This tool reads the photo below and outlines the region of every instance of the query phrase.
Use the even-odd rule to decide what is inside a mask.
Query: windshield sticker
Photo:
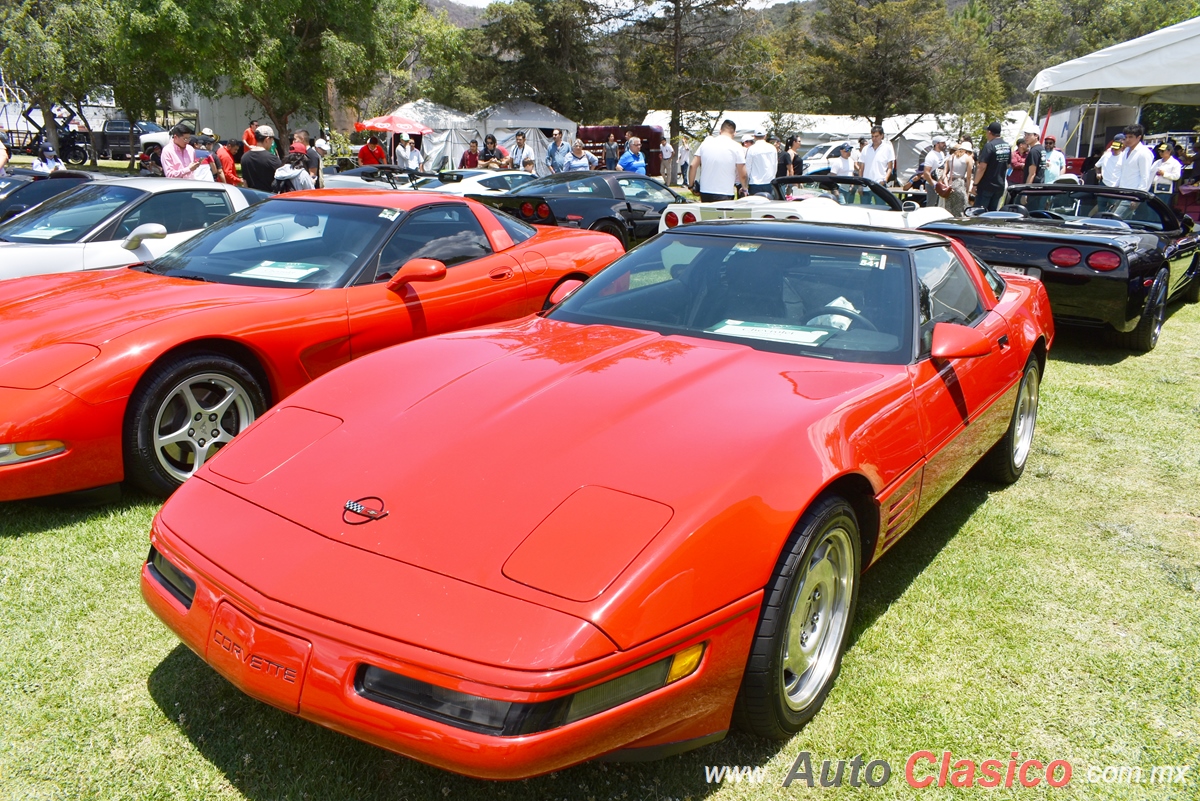
[[[886,254],[873,254],[865,252],[861,254],[859,265],[865,267],[876,267],[880,269],[885,269],[887,257]]]
[[[760,243],[743,242],[739,242],[732,247],[733,252],[755,252],[760,248]]]
[[[378,217],[384,218],[388,220],[395,220],[399,216],[400,212],[399,210],[385,208],[380,211]]]
[[[71,231],[71,227],[60,227],[56,228],[36,228],[31,230],[19,232],[15,235],[27,238],[40,239],[50,239]]]
[[[313,273],[317,272],[322,268],[301,263],[264,261],[258,265],[248,270],[232,274],[233,277],[257,278],[288,283],[297,283]]]
[[[807,345],[816,345],[833,334],[833,332],[799,326],[750,322],[728,319],[706,330],[712,333],[788,343]]]

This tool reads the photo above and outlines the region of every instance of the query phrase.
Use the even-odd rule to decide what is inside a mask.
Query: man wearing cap
[[[1026,159],[1026,169],[1024,183],[1029,184],[1042,183],[1044,176],[1044,163],[1043,158],[1045,149],[1040,142],[1040,134],[1036,132],[1026,132],[1025,137],[1030,149]]]
[[[871,131],[871,144],[861,150],[857,167],[859,175],[883,185],[887,184],[893,173],[895,166],[896,156],[892,144],[884,138],[884,132],[882,126],[872,126]]]
[[[923,171],[926,189],[926,207],[936,207],[940,201],[934,187],[947,158],[946,150],[948,146],[946,136],[936,135],[932,139],[932,147],[926,156],[923,163]]]
[[[754,143],[746,150],[746,166],[749,194],[771,195],[771,182],[775,176],[778,159],[778,155],[773,145],[765,140],[766,132],[760,128],[754,131]]]
[[[998,210],[1005,191],[1005,180],[1009,163],[1011,159],[1011,148],[1007,142],[1001,138],[1001,124],[997,121],[992,121],[985,130],[986,143],[978,155],[974,180],[976,191],[975,206],[984,208],[989,211]]]
[[[245,152],[241,159],[242,175],[248,188],[271,193],[275,174],[283,162],[269,149],[275,140],[275,132],[270,125],[259,125],[254,132],[256,143]]]
[[[738,145],[735,139],[736,125],[732,120],[726,119],[721,124],[719,133],[706,139],[697,149],[692,158],[690,173],[702,203],[731,200],[735,197],[737,184],[746,185],[745,148]]]
[[[1125,134],[1118,133],[1096,163],[1096,169],[1102,185],[1109,187],[1116,187],[1116,183],[1119,177],[1118,163],[1124,146]]]
[[[1167,205],[1171,207],[1176,183],[1182,177],[1182,163],[1176,159],[1169,144],[1164,142],[1157,145],[1156,152],[1159,158],[1151,165],[1152,185],[1152,192]]]
[[[39,156],[34,159],[31,165],[31,169],[37,172],[47,174],[66,169],[66,165],[60,160],[54,147],[47,142],[40,147]]]
[[[1058,178],[1066,172],[1066,164],[1064,152],[1056,148],[1056,138],[1052,136],[1047,136],[1044,141],[1043,165],[1044,175],[1044,183],[1050,184],[1055,182]]]
[[[419,171],[421,166],[421,154],[408,133],[401,134],[400,148],[397,153],[397,164],[406,168]]]
[[[318,138],[314,143],[310,152],[316,154],[317,160],[317,173],[314,178],[314,183],[317,188],[324,188],[323,167],[324,160],[330,151],[329,143],[324,138]]]

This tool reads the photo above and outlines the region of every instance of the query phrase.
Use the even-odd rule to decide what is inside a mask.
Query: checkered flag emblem
[[[386,517],[389,513],[385,511],[382,499],[374,496],[369,496],[356,500],[347,501],[344,506],[343,517],[343,522],[349,525],[359,525]],[[364,501],[377,501],[377,508],[364,504]],[[351,518],[352,514],[358,518]]]

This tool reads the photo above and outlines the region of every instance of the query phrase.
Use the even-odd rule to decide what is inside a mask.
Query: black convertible
[[[1116,345],[1145,352],[1156,346],[1168,301],[1181,294],[1190,302],[1200,301],[1200,259],[1196,253],[1200,239],[1190,216],[1180,216],[1154,196],[1142,191],[1095,186],[1055,184],[1010,187],[1008,204],[998,211],[926,224],[920,227],[960,239],[978,256],[1000,270],[1039,276],[1047,289],[1055,319],[1063,324],[1104,327]]]
[[[526,222],[547,225],[559,225],[605,231],[618,238],[626,248],[658,233],[660,216],[668,204],[686,202],[684,198],[656,180],[640,174],[618,171],[576,171],[556,174],[532,181],[509,193],[496,195],[468,195],[473,199],[503,211]]]

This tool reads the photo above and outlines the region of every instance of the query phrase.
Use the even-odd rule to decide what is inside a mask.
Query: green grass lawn
[[[1091,335],[1061,335],[1047,368],[1034,453],[1023,480],[1005,490],[969,479],[949,494],[864,580],[854,639],[835,689],[818,717],[788,744],[767,743],[737,734],[714,746],[652,764],[588,764],[535,780],[496,785],[449,775],[289,716],[241,695],[182,646],[143,605],[137,582],[155,502],[137,496],[104,508],[66,509],[23,503],[0,505],[0,799],[511,799],[965,798],[1200,799],[1200,458],[1200,306],[1173,306],[1157,351],[1141,356],[1095,347]],[[904,760],[916,750],[952,751],[957,759],[1069,759],[1075,774],[1066,789],[910,789],[903,781]],[[880,789],[782,787],[784,776],[801,751],[816,762],[862,756],[889,761],[893,778]],[[760,766],[767,772],[763,784],[705,782],[707,765]],[[1143,784],[1088,784],[1088,767],[1142,766]],[[1158,788],[1147,783],[1154,765],[1191,765],[1187,784]]]

